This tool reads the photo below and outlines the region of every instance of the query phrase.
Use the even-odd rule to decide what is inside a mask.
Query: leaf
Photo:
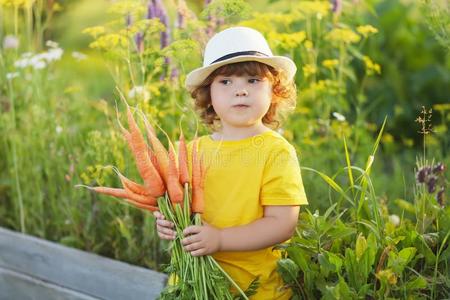
[[[359,271],[357,265],[356,259],[354,251],[350,248],[346,248],[345,253],[344,265],[349,285],[355,289],[356,289],[360,286],[360,282],[358,279],[358,275]]]
[[[249,297],[256,294],[258,289],[260,285],[260,276],[257,276],[250,284],[246,290],[244,292],[247,297]],[[244,299],[243,295],[239,294],[234,297],[233,300],[242,300]]]
[[[402,263],[406,266],[412,259],[414,257],[417,250],[416,248],[412,247],[402,249],[399,253],[398,256],[402,261]]]
[[[357,239],[355,249],[357,260],[359,261],[362,255],[363,255],[367,248],[367,242],[364,236],[360,233]]]
[[[342,239],[345,237],[352,235],[356,233],[356,229],[348,226],[344,223],[342,221],[338,220],[333,228],[332,227],[328,233],[330,237],[331,238],[335,240],[338,239]]]
[[[287,249],[288,255],[304,273],[308,272],[310,270],[308,262],[304,255],[303,250],[300,249],[300,248],[293,246],[295,247],[290,247]]]
[[[377,241],[375,235],[371,232],[368,237],[367,241],[368,251],[368,261],[371,267],[373,265],[375,261],[378,248]]]
[[[402,199],[395,199],[394,202],[397,206],[406,211],[410,213],[415,213],[415,209],[414,205],[407,201]]]
[[[326,210],[326,211],[323,216],[326,220],[327,219],[336,206],[338,204],[336,203],[334,204]]]
[[[130,231],[128,229],[125,225],[123,221],[119,218],[116,218],[117,223],[118,221],[119,226],[119,230],[122,236],[128,241],[132,240]]]
[[[278,270],[282,278],[285,283],[292,283],[296,282],[300,269],[299,268],[295,263],[295,262],[288,258],[284,259],[281,259],[277,262]]]
[[[422,277],[418,277],[406,283],[406,290],[421,289],[426,288],[427,286],[427,281]]]
[[[60,239],[59,242],[60,243],[67,246],[71,247],[82,248],[83,244],[80,238],[76,236],[72,235],[68,235],[70,236],[66,236]]]
[[[335,266],[337,271],[339,272],[342,266],[342,258],[336,254],[332,253],[333,252],[328,252],[328,255],[327,253],[330,262]]]

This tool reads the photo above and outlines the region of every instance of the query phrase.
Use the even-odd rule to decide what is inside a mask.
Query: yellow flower
[[[394,142],[394,138],[391,134],[387,133],[384,133],[382,137],[382,141],[387,144],[393,143]]]
[[[296,112],[298,112],[298,113],[303,115],[307,115],[312,111],[308,108],[303,106],[299,106],[296,108]]]
[[[446,111],[450,110],[450,103],[443,103],[441,104],[437,104],[433,105],[433,109],[435,109],[437,111]]]
[[[381,280],[390,284],[391,285],[395,285],[397,282],[397,277],[395,273],[390,269],[385,269],[387,270],[382,270],[375,274],[377,278]]]
[[[311,88],[319,92],[322,91],[324,91],[326,88],[327,82],[323,80],[319,80],[318,82],[314,83],[311,84]]]
[[[403,140],[402,141],[404,145],[408,147],[412,147],[414,144],[414,140],[409,138],[403,138]]]
[[[332,29],[329,33],[328,32],[325,38],[330,41],[334,42],[355,43],[360,41],[360,36],[350,29],[346,28],[334,28],[336,29]]]
[[[56,2],[54,3],[52,8],[54,12],[57,12],[62,11],[63,7],[58,3]]]
[[[276,13],[264,13],[254,12],[252,15],[252,19],[245,20],[241,21],[238,25],[243,26],[248,26],[256,29],[264,34],[272,31],[275,24],[283,26],[281,27],[286,27],[290,26],[292,22],[296,21],[296,18],[292,14]]]
[[[336,59],[327,59],[323,61],[322,64],[324,67],[332,69],[333,68],[338,65],[339,61]]]
[[[118,15],[133,14],[139,15],[145,12],[145,6],[137,2],[133,1],[122,1],[112,4],[111,6],[108,10],[109,13],[118,14]]]
[[[369,35],[374,34],[378,32],[378,29],[370,25],[362,25],[357,27],[357,31],[365,37],[368,37]]]
[[[313,44],[311,40],[306,40],[304,43],[305,48],[308,50],[312,49],[313,48]]]
[[[118,34],[108,34],[98,38],[96,41],[92,42],[89,46],[92,48],[97,48],[105,50],[110,50],[117,46],[127,47],[129,42],[127,38]]]
[[[381,74],[381,69],[380,65],[373,62],[368,56],[364,56],[363,59],[364,62],[366,67],[366,74],[369,76],[375,74],[373,73]]]
[[[302,17],[313,16],[319,19],[328,15],[330,11],[331,6],[329,2],[327,1],[299,1],[297,6],[295,8],[296,12],[302,16]]]
[[[0,0],[0,6],[9,7],[13,7],[11,6],[18,7],[23,7],[28,8],[32,6],[34,4],[35,0]]]
[[[105,31],[105,27],[101,26],[92,26],[94,27],[89,27],[84,29],[82,32],[82,33],[91,35],[91,36],[95,38],[99,35],[104,33]]]
[[[290,33],[279,33],[273,32],[269,33],[268,38],[270,41],[275,42],[276,46],[281,46],[284,48],[289,49],[296,48],[304,41],[306,37],[306,33],[303,31],[298,31],[300,32]]]
[[[315,74],[317,70],[316,71],[316,67],[310,64],[305,64],[307,65],[303,66],[303,72],[305,77],[309,77],[310,75]]]

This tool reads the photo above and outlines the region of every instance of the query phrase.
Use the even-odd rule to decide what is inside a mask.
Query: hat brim
[[[224,65],[234,63],[248,61],[255,61],[263,63],[271,66],[275,68],[284,70],[289,80],[292,80],[296,72],[297,68],[294,62],[290,59],[286,57],[282,56],[277,56],[265,57],[249,55],[247,56],[238,56],[209,65],[209,66],[198,68],[190,72],[186,77],[185,86],[190,92],[197,87],[214,71]]]

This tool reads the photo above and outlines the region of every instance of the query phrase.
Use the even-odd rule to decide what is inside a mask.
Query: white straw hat
[[[206,46],[204,54],[203,66],[192,71],[187,75],[185,83],[186,88],[190,91],[198,86],[215,70],[224,65],[234,63],[246,61],[257,61],[271,66],[275,68],[284,70],[289,80],[292,80],[297,69],[295,64],[290,58],[282,56],[274,56],[264,36],[259,32],[251,28],[245,27],[231,27],[216,34],[209,40]]]

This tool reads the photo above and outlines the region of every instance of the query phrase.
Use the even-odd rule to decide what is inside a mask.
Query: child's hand
[[[174,240],[176,236],[176,232],[172,229],[174,228],[174,224],[172,222],[165,220],[164,215],[159,212],[160,211],[156,211],[152,213],[155,216],[156,220],[158,236],[162,239],[167,240]]]
[[[184,246],[185,250],[190,252],[192,256],[199,256],[212,254],[220,250],[220,229],[217,228],[205,223],[203,226],[190,226],[186,228],[183,232],[185,238],[181,241]]]

